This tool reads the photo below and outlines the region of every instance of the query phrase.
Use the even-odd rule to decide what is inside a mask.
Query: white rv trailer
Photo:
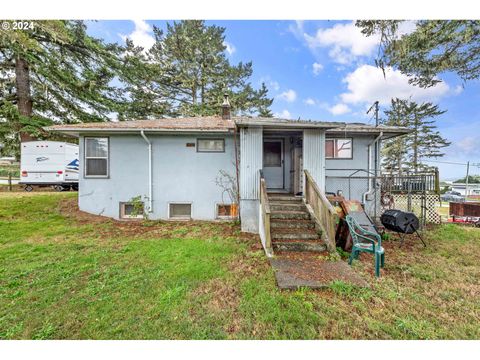
[[[32,191],[34,186],[51,186],[59,191],[72,189],[78,190],[79,151],[78,145],[65,142],[49,141],[30,141],[21,144],[21,181],[18,183],[25,185],[25,191]]]

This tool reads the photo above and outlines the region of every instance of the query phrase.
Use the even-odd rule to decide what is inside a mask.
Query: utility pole
[[[468,193],[469,177],[469,173],[470,161],[467,161],[466,174],[465,191],[465,199],[467,202],[468,198]]]

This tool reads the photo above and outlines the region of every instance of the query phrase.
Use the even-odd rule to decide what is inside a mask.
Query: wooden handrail
[[[321,191],[308,170],[304,170],[305,176],[305,194],[304,196],[306,204],[310,205],[311,208],[316,219],[317,224],[322,228],[322,235],[329,251],[334,251],[336,247],[335,238],[337,214],[331,203],[327,199],[323,191]]]
[[[265,238],[265,250],[270,253],[272,249],[271,239],[270,222],[270,214],[271,214],[268,197],[266,183],[262,172],[260,169],[260,200],[261,212],[263,227]]]

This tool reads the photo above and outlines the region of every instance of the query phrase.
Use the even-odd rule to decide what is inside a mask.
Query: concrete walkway
[[[306,287],[314,289],[319,289],[327,287],[334,281],[340,281],[361,287],[369,287],[368,283],[361,277],[344,261],[331,261],[323,258],[317,254],[315,255],[304,253],[299,253],[292,255],[277,255],[269,260],[274,270],[277,284],[280,289],[297,289],[302,287]]]

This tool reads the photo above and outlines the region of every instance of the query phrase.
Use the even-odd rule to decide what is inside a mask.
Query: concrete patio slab
[[[340,281],[361,287],[367,287],[370,285],[361,277],[344,261],[332,261],[323,259],[317,255],[306,254],[304,255],[277,255],[269,260],[274,270],[277,284],[280,289],[297,289],[302,287],[306,287],[314,289],[319,289],[327,287],[334,281]]]

